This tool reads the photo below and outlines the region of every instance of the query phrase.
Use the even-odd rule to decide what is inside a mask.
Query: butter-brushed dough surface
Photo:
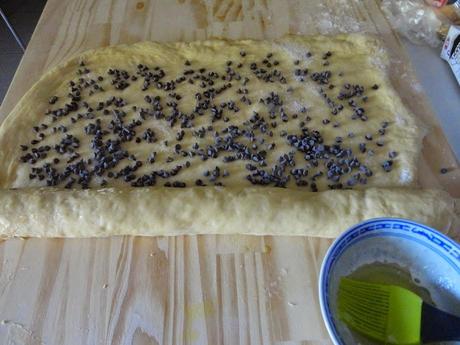
[[[290,180],[284,185],[289,188],[300,188],[290,173],[293,168],[309,170],[302,189],[326,190],[339,183],[348,188],[413,186],[417,181],[416,164],[419,156],[422,136],[417,121],[404,105],[388,80],[386,69],[389,62],[385,51],[376,38],[352,34],[332,36],[289,36],[275,41],[229,40],[211,40],[186,43],[163,43],[149,42],[101,48],[80,54],[46,73],[19,102],[0,128],[0,188],[46,186],[49,178],[45,173],[41,180],[31,169],[49,164],[60,174],[68,166],[72,152],[58,153],[54,147],[70,134],[81,142],[75,150],[79,155],[71,164],[82,160],[91,177],[87,186],[124,186],[152,173],[182,167],[178,174],[166,179],[156,177],[155,186],[178,181],[192,187],[199,178],[207,185],[221,183],[227,187],[252,186],[246,177],[254,172],[247,169],[249,163],[270,174],[283,155],[292,154],[294,166],[288,165],[283,175]],[[93,173],[97,162],[90,144],[95,135],[85,133],[85,128],[100,119],[102,130],[107,130],[115,116],[113,111],[123,111],[124,126],[136,120],[141,121],[130,141],[121,141],[120,148],[130,154],[100,175]],[[288,135],[301,135],[301,128],[318,131],[325,146],[330,147],[339,143],[345,155],[320,158],[317,166],[305,158],[306,153],[288,144]],[[236,156],[235,152],[220,150],[214,158],[207,149],[218,140],[225,141],[230,132],[223,132],[231,126],[238,126],[240,131],[254,131],[254,138],[241,134],[234,141],[246,146],[250,156],[265,151],[265,166],[246,158],[224,163],[226,156]],[[348,170],[339,160],[356,158],[362,167],[357,165],[337,181],[329,178],[326,163],[332,159],[344,170]],[[81,88],[77,108],[53,121],[51,111],[59,111],[69,102],[70,82]],[[195,112],[198,100],[206,101],[205,92],[230,84],[229,88],[213,98],[202,116]],[[144,91],[145,78],[136,72],[139,65],[147,66],[155,81],[160,67],[165,76],[160,79],[163,89],[152,81]],[[51,148],[44,158],[38,158],[34,164],[22,163],[19,158],[34,149],[47,146]],[[114,89],[111,68],[129,73],[126,89]],[[109,172],[117,173],[127,166],[133,166],[138,162],[142,163],[128,183],[121,178],[108,177]],[[155,119],[152,103],[145,100],[158,97],[164,118]],[[263,134],[250,120],[256,112],[268,129]],[[173,126],[165,119],[172,114],[171,102],[177,103],[179,115]],[[98,111],[99,102],[106,104],[111,97],[123,99],[123,106],[110,105]],[[203,174],[212,171],[217,167],[229,175],[213,180]],[[211,72],[219,74],[212,84],[201,85],[200,77]],[[166,83],[182,77],[187,81],[175,83],[175,90],[163,90]],[[55,184],[62,187],[79,176],[72,173]],[[142,137],[148,128],[154,132],[156,142],[149,142]],[[381,167],[393,151],[391,171],[387,172]],[[102,138],[104,145],[111,139],[121,139],[110,130]],[[212,121],[212,105],[223,112],[220,119]],[[183,116],[194,116],[190,127],[182,127]],[[367,120],[353,117],[353,113],[361,108]],[[326,73],[327,78],[315,80],[314,73]],[[273,92],[281,100],[275,105],[270,99]],[[191,154],[204,150],[206,160]],[[175,138],[181,129],[185,136],[179,141]],[[205,128],[205,134],[202,139],[195,133]],[[356,95],[339,99],[340,93]],[[334,115],[333,110],[341,106],[343,110]],[[155,151],[155,163],[148,162]],[[49,99],[55,96],[57,100],[49,105]],[[33,130],[33,126],[41,127],[38,133]],[[258,66],[256,70],[251,69],[252,62]],[[21,151],[20,143],[29,147]],[[40,141],[33,145],[29,143],[35,139]],[[143,119],[140,108],[146,110]],[[243,95],[250,103],[241,101]],[[80,188],[77,182],[70,187]],[[182,147],[175,152],[177,143]],[[192,148],[196,142],[200,148]],[[261,69],[267,73],[257,74]],[[264,77],[275,80],[267,82]],[[285,84],[279,81],[284,76]]]
[[[0,128],[0,230],[1,236],[84,237],[126,235],[230,234],[336,236],[347,227],[367,218],[386,216],[409,218],[447,231],[453,222],[453,202],[445,192],[393,188],[415,186],[417,178],[416,169],[422,137],[419,125],[390,84],[386,71],[388,59],[377,39],[361,35],[333,36],[290,36],[274,41],[240,41],[214,40],[186,43],[163,43],[147,42],[96,49],[79,55],[47,72],[19,102]],[[291,135],[300,137],[308,133],[300,149]],[[110,161],[118,152],[122,155],[111,165]],[[76,103],[64,111],[71,100]],[[254,181],[265,186],[250,186]],[[109,155],[109,165],[102,162]],[[194,187],[198,182],[207,187]],[[97,155],[102,146],[102,157]]]

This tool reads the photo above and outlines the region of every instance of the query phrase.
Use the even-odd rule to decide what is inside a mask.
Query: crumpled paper
[[[396,30],[412,42],[416,44],[427,44],[433,47],[437,47],[442,43],[437,35],[437,31],[442,23],[437,17],[432,8],[424,3],[422,0],[382,0],[381,7],[387,18]]]

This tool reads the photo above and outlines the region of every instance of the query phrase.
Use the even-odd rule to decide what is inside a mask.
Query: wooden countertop
[[[330,344],[320,313],[317,292],[317,279],[321,261],[331,241],[312,238],[227,236],[181,236],[172,238],[157,238],[123,237],[103,239],[9,240],[0,245],[0,344],[304,344]],[[407,106],[431,128],[424,142],[423,154],[420,164],[420,182],[423,187],[442,187],[456,197],[460,197],[460,170],[447,142],[411,69],[403,47],[378,8],[376,0],[349,2],[334,0],[321,1],[217,0],[48,0],[47,4],[0,111],[0,119],[4,119],[20,98],[44,71],[75,54],[88,49],[119,43],[131,43],[143,40],[171,41],[204,39],[211,37],[244,38],[273,38],[288,33],[300,34],[329,33],[357,30],[379,35],[392,55],[391,79]],[[444,176],[439,174],[439,167],[449,167],[453,170]]]

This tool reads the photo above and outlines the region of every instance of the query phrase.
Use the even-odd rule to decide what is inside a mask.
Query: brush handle
[[[422,303],[421,338],[423,343],[428,343],[438,341],[451,341],[460,340],[460,317],[442,311],[426,303]]]

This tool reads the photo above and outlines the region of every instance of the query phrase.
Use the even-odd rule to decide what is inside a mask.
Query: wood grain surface
[[[308,345],[331,344],[321,319],[317,291],[317,278],[322,258],[330,244],[330,240],[310,238],[227,236],[183,236],[172,238],[119,237],[104,239],[64,240],[18,239],[0,243],[0,344],[175,344]],[[92,48],[121,43],[131,43],[143,40],[172,41],[189,41],[213,37],[242,38],[275,38],[287,33],[305,34],[359,31],[379,35],[392,55],[391,80],[406,104],[427,126],[429,133],[425,139],[419,171],[421,186],[445,188],[455,197],[460,197],[460,173],[459,166],[410,67],[404,48],[379,9],[377,0],[350,1],[252,0],[49,0],[0,111],[0,119],[4,119],[20,98],[44,71],[77,53]],[[439,174],[440,167],[450,167],[450,172],[444,176]]]

